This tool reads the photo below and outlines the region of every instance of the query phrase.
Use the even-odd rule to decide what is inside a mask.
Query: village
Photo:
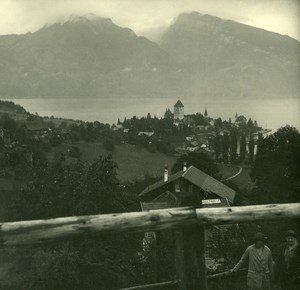
[[[251,161],[257,152],[257,142],[259,138],[269,135],[272,130],[268,129],[264,129],[258,125],[256,121],[248,120],[243,116],[236,113],[234,120],[222,121],[221,118],[215,119],[209,117],[207,108],[205,108],[204,114],[198,113],[191,115],[185,115],[184,110],[184,105],[179,99],[175,104],[172,112],[169,108],[165,110],[164,120],[170,120],[178,132],[182,132],[182,134],[175,133],[172,135],[181,135],[178,139],[174,140],[175,150],[178,153],[204,151],[215,156],[216,160],[225,160],[229,163],[231,159],[240,160],[242,150],[242,161],[246,160]],[[153,129],[156,126],[150,120],[144,127],[148,130],[138,132],[137,136],[149,145],[157,138],[162,140],[162,135],[169,132],[160,132]],[[129,133],[132,128],[130,123],[127,119],[123,123],[119,120],[117,124],[112,124],[112,130],[118,132]],[[179,141],[184,134],[184,140]],[[151,119],[150,112],[147,119]],[[234,159],[229,157],[234,155]],[[221,149],[225,146],[225,150]]]
[[[46,146],[56,146],[62,143],[74,144],[81,140],[92,141],[98,139],[102,141],[108,150],[113,150],[115,145],[127,143],[144,147],[151,152],[159,151],[164,153],[178,156],[188,152],[206,152],[217,161],[229,164],[234,163],[253,162],[257,151],[257,143],[258,139],[269,135],[272,131],[258,126],[257,121],[247,120],[244,116],[236,114],[234,120],[222,121],[221,118],[216,119],[210,118],[206,107],[203,115],[199,113],[185,116],[183,103],[179,100],[174,104],[173,113],[170,109],[166,110],[163,118],[151,117],[150,112],[147,117],[126,119],[122,123],[119,119],[116,125],[102,124],[98,121],[88,122],[59,119],[52,117],[41,117],[37,114],[31,114],[25,111],[22,107],[14,106],[8,102],[2,102],[0,133],[1,146],[7,150],[28,151],[27,144],[30,139],[34,142],[40,142]],[[7,110],[7,106],[12,106],[11,110]]]

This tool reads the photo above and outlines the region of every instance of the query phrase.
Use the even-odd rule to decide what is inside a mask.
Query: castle
[[[184,106],[180,100],[178,100],[174,106],[173,117],[174,120],[180,120],[184,119]]]

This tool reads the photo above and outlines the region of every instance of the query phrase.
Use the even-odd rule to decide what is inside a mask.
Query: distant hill
[[[138,37],[132,30],[115,25],[110,19],[93,16],[71,16],[67,21],[46,26],[36,32],[23,35],[14,35],[0,36],[0,96],[33,97],[97,97],[101,98],[116,97],[168,97],[189,96],[193,97],[233,99],[265,97],[294,97],[299,94],[299,58],[300,47],[299,42],[289,37],[207,15],[194,12],[179,15],[157,44],[144,37]]]
[[[97,96],[110,97],[116,95],[152,95],[157,92],[168,91],[171,85],[172,72],[175,68],[167,53],[162,50],[158,45],[143,37],[138,37],[131,29],[118,27],[109,19],[94,17],[72,17],[66,22],[46,26],[34,33],[23,35],[0,36],[0,95],[21,96]]]
[[[180,14],[175,21],[163,35],[160,41],[161,47],[169,53],[180,65],[190,72],[192,76],[190,86],[192,96],[197,92],[201,95],[213,97],[239,98],[299,96],[300,82],[300,43],[296,40],[286,36],[227,20],[222,19],[208,15],[204,15],[197,12]]]

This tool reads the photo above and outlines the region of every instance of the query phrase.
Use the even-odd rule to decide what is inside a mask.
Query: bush
[[[82,154],[82,153],[78,147],[76,146],[72,146],[70,150],[69,151],[69,156],[75,158],[79,158],[77,159],[81,158]]]

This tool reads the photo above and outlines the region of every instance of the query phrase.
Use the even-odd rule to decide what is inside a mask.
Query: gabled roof
[[[174,106],[175,107],[184,107],[184,106],[180,100],[178,100]]]
[[[169,191],[166,191],[153,200],[149,202],[146,202],[142,201],[141,204],[142,211],[154,210],[159,209],[163,209],[177,207],[179,206],[179,203],[177,198],[174,194]]]
[[[164,182],[164,180],[159,181],[149,186],[140,193],[141,197],[146,195],[151,192],[161,187],[178,179],[183,178],[187,180],[192,183],[199,188],[203,189],[204,191],[211,192],[223,198],[227,198],[229,202],[233,203],[236,192],[221,182],[210,176],[193,166],[191,166],[185,171],[180,171],[174,174],[169,176],[168,181]]]

